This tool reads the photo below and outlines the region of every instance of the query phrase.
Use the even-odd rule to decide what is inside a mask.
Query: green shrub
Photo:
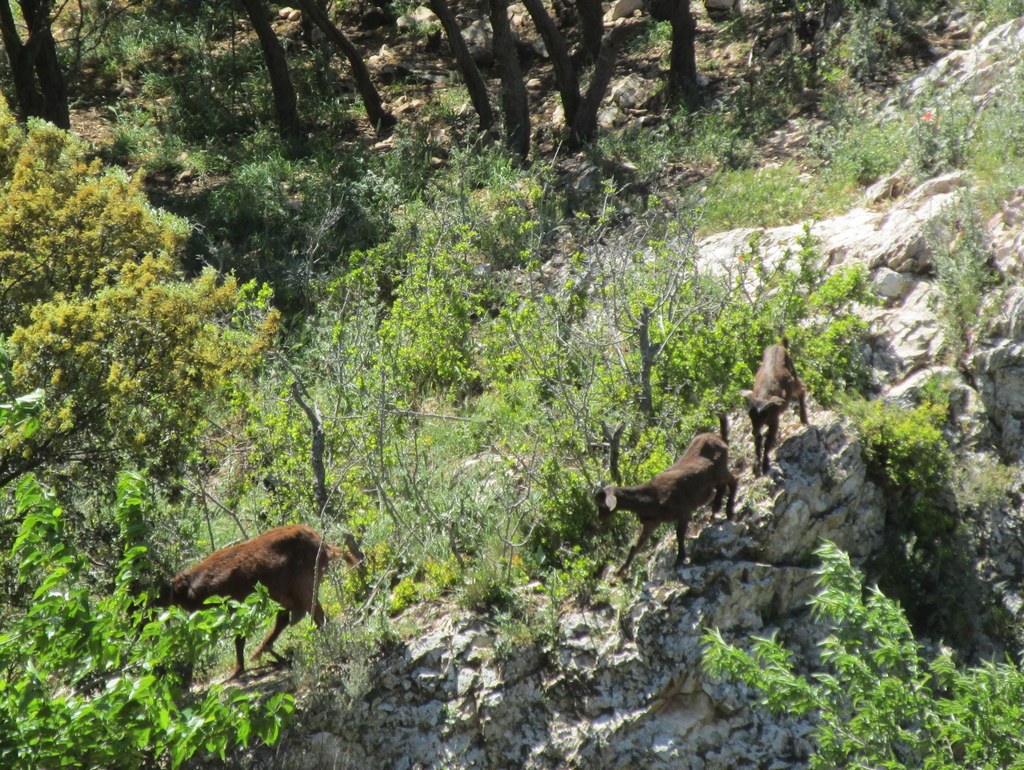
[[[9,379],[0,382],[5,397],[24,394],[41,387],[47,394],[41,428],[30,440],[0,435],[0,485],[26,470],[78,461],[97,476],[115,471],[129,454],[133,464],[148,464],[154,478],[172,475],[192,450],[204,415],[223,387],[237,376],[252,371],[276,330],[277,314],[264,305],[258,313],[250,305],[249,322],[232,323],[241,292],[237,283],[208,270],[190,281],[182,278],[176,258],[188,229],[184,221],[152,208],[142,194],[140,177],[128,180],[121,171],[103,171],[98,161],[87,161],[85,146],[71,135],[42,122],[34,122],[26,133],[10,132],[10,176],[0,177],[0,293],[6,298],[0,309],[0,327],[11,362]]]
[[[911,409],[880,401],[848,401],[842,409],[851,418],[860,440],[870,476],[879,484],[885,496],[887,519],[885,546],[875,565],[880,583],[886,591],[904,603],[915,622],[939,634],[967,638],[963,608],[979,604],[978,589],[973,580],[972,544],[964,531],[952,492],[952,457],[942,430],[948,417],[948,393],[943,397],[941,387],[931,392],[923,391],[923,401]]]
[[[899,33],[883,10],[859,7],[849,14],[845,29],[832,44],[830,53],[835,65],[848,71],[853,79],[862,84],[869,83],[887,74],[894,64],[903,42]]]
[[[918,98],[912,107],[909,146],[911,164],[921,177],[928,177],[965,166],[978,112],[967,95],[926,94]]]
[[[967,195],[961,195],[945,209],[927,237],[934,253],[936,282],[941,298],[939,312],[945,331],[945,344],[956,360],[969,350],[971,339],[976,331],[984,326],[986,316],[992,312],[993,288],[999,280],[998,275],[989,265],[990,254],[985,230],[973,199]]]
[[[380,329],[383,346],[392,358],[395,374],[403,378],[415,393],[431,388],[453,388],[463,391],[472,387],[477,375],[473,365],[473,319],[480,312],[478,295],[467,256],[472,232],[460,230],[450,234],[451,240],[422,242],[417,252],[408,254],[408,272],[396,290],[393,304]]]
[[[8,620],[0,643],[0,759],[6,768],[31,768],[60,766],[134,768],[157,762],[177,767],[196,754],[214,754],[223,758],[229,749],[256,740],[273,745],[294,706],[290,694],[268,696],[213,684],[200,694],[190,694],[180,672],[182,663],[194,663],[212,638],[244,633],[268,616],[262,611],[255,613],[259,596],[227,612],[199,612],[191,617],[176,608],[156,618],[140,605],[148,598],[133,595],[147,560],[147,550],[140,540],[147,495],[140,476],[124,475],[119,482],[113,516],[119,528],[124,550],[111,593],[97,591],[90,581],[88,557],[70,546],[64,532],[64,513],[47,491],[30,477],[23,477],[15,492],[15,504],[22,522],[12,555],[18,560],[20,579],[34,588],[32,605]],[[0,406],[0,421],[8,416]]]
[[[988,663],[978,668],[959,670],[948,651],[926,660],[899,605],[874,588],[865,589],[863,576],[852,567],[848,557],[828,542],[816,551],[823,564],[817,571],[819,591],[809,602],[813,617],[830,625],[832,633],[820,642],[821,665],[807,676],[796,673],[791,655],[774,638],[755,638],[750,653],[726,643],[720,630],[706,632],[703,666],[710,675],[741,682],[764,694],[762,704],[778,714],[812,715],[815,749],[809,763],[811,768],[983,768],[994,770],[1020,766],[1020,737],[1024,724],[1024,676],[1016,665]]]
[[[595,553],[601,551],[601,543],[608,538],[598,522],[593,496],[593,489],[583,477],[565,468],[555,458],[548,458],[541,463],[538,476],[534,517],[536,524],[531,533],[527,551],[539,567],[561,566],[573,547],[583,547]]]
[[[862,186],[869,185],[888,173],[895,171],[903,160],[906,152],[906,138],[901,125],[896,120],[882,123],[858,117],[848,120],[844,120],[823,129],[816,142],[817,153],[827,162],[830,188],[834,189],[851,184]]]
[[[809,183],[805,175],[792,161],[779,165],[760,168],[725,171],[714,177],[706,193],[707,200],[701,223],[702,232],[710,232],[741,227],[772,227],[833,213],[841,209],[846,199],[828,196],[828,191]]]
[[[985,218],[1000,210],[1000,206],[1024,180],[1024,125],[1017,107],[1024,98],[1024,73],[1018,69],[1001,83],[1000,97],[989,102],[978,116],[977,124],[969,150],[968,165],[977,180],[977,197],[986,204],[981,212]]]
[[[933,491],[942,486],[949,478],[951,459],[946,440],[941,430],[948,416],[948,404],[928,402],[909,409],[880,400],[866,401],[851,400],[845,404],[844,411],[852,419],[861,441],[868,466],[875,478],[893,489],[906,488],[924,492]]]

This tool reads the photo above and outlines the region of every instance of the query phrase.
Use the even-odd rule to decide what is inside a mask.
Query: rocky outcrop
[[[331,680],[305,703],[299,726],[276,751],[243,758],[248,767],[427,768],[635,768],[729,769],[743,766],[801,768],[810,751],[807,722],[772,718],[750,708],[748,695],[733,685],[707,680],[700,669],[703,632],[717,627],[738,638],[777,631],[792,644],[814,646],[805,603],[814,586],[810,554],[824,536],[856,555],[865,555],[878,545],[884,518],[880,493],[866,478],[859,446],[840,422],[817,413],[810,428],[787,425],[771,478],[760,479],[747,493],[752,501],[735,523],[707,517],[693,526],[690,565],[674,569],[675,536],[667,535],[645,563],[647,579],[636,594],[619,586],[584,607],[564,609],[530,643],[516,647],[499,622],[445,609],[413,619],[424,631],[374,662],[369,691],[355,699],[345,697],[345,678]],[[536,625],[556,611],[536,586],[524,589],[523,603],[535,606]]]

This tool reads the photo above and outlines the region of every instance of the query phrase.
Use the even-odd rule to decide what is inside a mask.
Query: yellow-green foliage
[[[150,257],[148,272],[155,280],[167,280],[174,273],[173,255],[188,229],[183,221],[158,213],[147,205],[139,189],[139,180],[126,181],[119,173],[103,173],[98,163],[85,161],[83,145],[68,134],[45,123],[32,124],[26,136],[14,145],[10,175],[0,178],[4,194],[0,200],[0,279],[5,301],[0,309],[0,331],[9,334],[13,326],[24,323],[32,306],[59,293],[69,296],[88,295],[118,282],[122,269]]]
[[[233,279],[222,280],[211,270],[195,280],[187,280],[177,271],[176,252],[188,230],[185,222],[149,207],[138,183],[86,160],[83,145],[69,134],[42,123],[31,124],[25,134],[11,128],[9,111],[0,106],[0,194],[0,344],[6,338],[10,369],[0,382],[15,395],[43,388],[46,406],[39,430],[31,436],[0,433],[0,480],[51,462],[86,458],[97,470],[101,461],[118,462],[118,451],[129,451],[132,463],[153,463],[157,470],[168,470],[186,454],[211,393],[232,375],[250,368],[274,331],[274,313],[245,314],[244,328],[230,328],[240,293]]]

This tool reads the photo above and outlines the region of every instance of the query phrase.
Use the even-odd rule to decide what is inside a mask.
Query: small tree
[[[674,97],[680,98],[693,110],[700,102],[699,86],[697,80],[696,53],[695,47],[697,26],[690,7],[690,0],[652,0],[650,7],[652,16],[658,21],[670,21],[672,29],[672,43],[670,55],[669,86]]]
[[[183,222],[151,208],[141,194],[140,183],[85,161],[85,148],[69,134],[38,122],[25,133],[11,127],[9,114],[0,103],[0,351],[0,398],[8,399],[40,388],[46,396],[38,430],[30,436],[0,432],[0,487],[29,470],[86,461],[91,472],[107,478],[129,455],[133,464],[149,463],[157,476],[172,476],[192,447],[211,397],[236,375],[250,370],[274,332],[276,315],[258,300],[240,307],[248,292],[208,270],[196,280],[185,280],[177,270],[175,253],[187,230]]]
[[[531,128],[528,99],[508,14],[508,0],[488,0],[489,17],[493,31],[494,54],[501,80],[501,103],[505,132],[505,141],[508,148],[524,160],[529,154]]]
[[[463,37],[456,17],[445,0],[429,0],[429,7],[439,18],[449,42],[449,46],[464,80],[472,102],[479,118],[481,131],[489,131],[494,123],[494,117],[485,82],[473,58]]]
[[[297,0],[305,18],[319,29],[335,48],[345,56],[351,66],[357,89],[363,102],[369,120],[378,134],[396,125],[396,117],[385,109],[379,93],[372,81],[369,70],[357,48],[331,19],[321,0]]]

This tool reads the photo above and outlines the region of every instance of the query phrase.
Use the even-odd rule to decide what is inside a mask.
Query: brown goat
[[[684,454],[669,469],[656,475],[648,483],[632,486],[606,486],[597,490],[595,494],[599,517],[606,520],[616,509],[630,510],[636,513],[641,523],[640,536],[616,574],[624,575],[635,557],[659,524],[675,521],[678,547],[676,567],[685,562],[685,539],[692,513],[710,501],[713,513],[720,510],[724,496],[727,490],[726,516],[731,520],[734,513],[734,500],[738,482],[736,476],[729,470],[728,455],[728,425],[724,414],[720,418],[720,434],[703,433],[696,436]]]
[[[769,452],[775,445],[779,427],[780,417],[791,401],[796,400],[799,406],[801,424],[808,425],[805,400],[805,387],[797,374],[788,350],[788,340],[783,336],[779,343],[768,347],[764,352],[761,365],[755,377],[753,390],[740,391],[747,401],[755,449],[754,475],[766,474],[769,466]],[[763,438],[760,431],[767,425],[767,433]]]
[[[318,599],[318,588],[324,572],[330,561],[340,557],[353,564],[357,561],[347,550],[327,544],[310,526],[292,525],[274,528],[248,541],[229,546],[216,551],[199,564],[177,574],[161,593],[157,603],[164,606],[176,604],[190,611],[201,609],[209,597],[216,596],[242,601],[254,591],[257,583],[264,585],[273,599],[284,608],[278,612],[274,626],[252,656],[254,660],[266,651],[277,657],[271,646],[290,621],[295,624],[310,611],[317,626],[322,628],[326,617]],[[244,636],[238,636],[235,641],[236,651],[236,666],[229,678],[237,678],[244,670]]]

